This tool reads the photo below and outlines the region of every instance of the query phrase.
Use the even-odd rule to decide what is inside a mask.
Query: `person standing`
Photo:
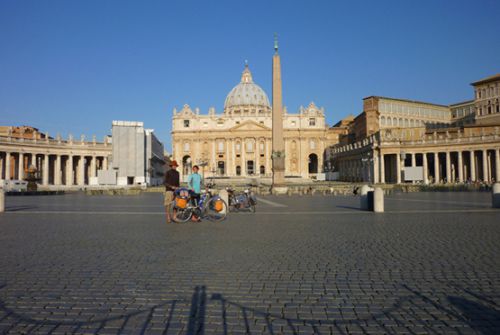
[[[179,187],[179,172],[177,171],[178,163],[174,160],[170,162],[170,169],[166,172],[164,182],[165,189],[164,200],[164,204],[166,212],[167,223],[171,223],[170,208],[174,199],[174,193],[175,189]]]
[[[197,207],[200,200],[201,189],[202,179],[201,175],[198,173],[199,169],[200,168],[196,165],[192,167],[192,172],[188,177],[187,183],[189,188],[193,191],[192,199]],[[192,220],[198,222],[202,219],[196,215],[193,215]]]

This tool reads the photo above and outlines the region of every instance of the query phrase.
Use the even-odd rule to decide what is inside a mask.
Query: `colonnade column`
[[[89,178],[96,177],[97,174],[96,169],[96,162],[97,158],[96,156],[92,156],[91,161],[91,176],[90,174]]]
[[[102,165],[103,170],[108,170],[108,158],[109,157],[105,156],[103,158],[103,167]]]
[[[10,171],[11,173],[11,159],[10,152],[6,152],[6,156],[5,171],[5,180],[10,180],[11,178]]]
[[[452,182],[451,173],[451,164],[450,153],[448,150],[446,153],[446,183],[448,183]]]
[[[71,155],[68,156],[67,164],[66,183],[67,186],[72,186],[73,184],[74,179],[73,176],[73,156]]]
[[[415,153],[411,153],[411,166],[414,167],[416,166],[416,155]]]
[[[49,156],[48,154],[44,154],[43,163],[43,169],[42,174],[43,178],[42,179],[42,183],[44,186],[48,185],[49,175]]]
[[[385,161],[384,156],[381,152],[380,155],[380,182],[383,184],[385,184]]]
[[[379,176],[380,174],[379,167],[378,156],[376,153],[376,151],[374,151],[373,160],[372,165],[373,163],[373,183],[378,184],[380,180]],[[371,170],[371,165],[370,168]]]
[[[439,163],[439,153],[435,152],[434,155],[434,179],[435,179],[434,183],[436,183],[436,184],[440,182],[440,178]]]
[[[464,181],[464,171],[462,154],[464,154],[460,151],[458,151],[458,182],[460,182],[460,183]]]
[[[61,185],[62,181],[61,164],[61,155],[56,155],[55,167],[54,176],[54,185]]]
[[[475,161],[475,157],[474,150],[471,150],[470,153],[470,177],[471,181],[476,181],[476,176]]]
[[[495,180],[497,183],[500,182],[500,151],[499,149],[495,149],[495,165],[496,169]]]
[[[487,150],[483,150],[483,155],[482,153],[483,159],[483,180],[484,182],[488,182],[489,181],[488,174],[488,163],[487,154]]]
[[[0,153],[0,179],[3,179],[3,174],[4,168],[3,170],[4,159],[1,155]]]
[[[424,184],[428,184],[428,168],[427,153],[424,152],[423,155],[423,178]]]
[[[401,182],[401,157],[399,153],[397,154],[396,155],[396,162],[397,164],[396,169],[397,175],[396,173],[397,180],[397,184],[400,184]]]
[[[18,170],[18,178],[19,180],[23,180],[24,178],[24,155],[23,153],[19,153]]]
[[[79,186],[83,186],[84,184],[84,156],[79,156],[78,165],[77,183]]]

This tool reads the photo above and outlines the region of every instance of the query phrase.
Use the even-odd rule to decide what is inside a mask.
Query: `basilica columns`
[[[245,158],[246,148],[246,140],[244,137],[241,142],[241,160],[242,164],[241,165],[241,174],[242,176],[246,176],[247,175],[246,156]]]
[[[216,148],[216,140],[213,140],[212,143],[212,150],[211,161],[211,165],[213,170],[217,171],[217,167]],[[194,158],[195,157],[191,158],[194,159]]]

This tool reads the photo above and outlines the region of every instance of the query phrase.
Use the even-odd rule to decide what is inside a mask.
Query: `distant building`
[[[28,126],[0,126],[0,179],[10,180],[15,179],[24,180],[30,165],[36,168],[39,179],[38,183],[43,186],[58,188],[67,188],[80,187],[93,184],[97,175],[97,170],[106,169],[112,150],[109,140],[106,136],[103,142],[98,142],[94,136],[89,142],[83,135],[78,139],[74,139],[72,135],[65,139],[58,135],[54,139],[46,133],[42,133],[36,128]]]
[[[500,180],[500,74],[473,83],[476,99],[447,106],[410,100],[373,96],[363,99],[363,112],[346,125],[347,130],[346,141],[342,141],[326,150],[326,162],[331,166],[340,180],[349,181],[361,181],[379,183],[400,183],[406,181],[429,183],[482,182],[489,183]]]
[[[267,95],[263,89],[255,83],[249,68],[245,66],[240,82],[230,91],[225,100],[223,113],[217,114],[214,108],[210,108],[207,114],[201,114],[197,108],[193,110],[188,105],[184,105],[181,110],[173,109],[172,129],[173,157],[180,165],[181,178],[190,174],[192,165],[199,164],[206,165],[205,176],[213,176],[234,178],[251,176],[268,177],[272,176],[272,109]],[[325,147],[338,142],[339,134],[327,126],[325,120],[325,111],[311,102],[307,107],[300,107],[297,113],[289,113],[283,108],[283,133],[285,148],[285,177],[315,178],[317,174],[323,172],[323,160]]]
[[[38,140],[48,138],[48,134],[41,133],[38,129],[30,126],[19,126],[15,127],[11,126],[0,126],[0,136],[10,137],[13,138],[36,139]]]
[[[98,142],[94,135],[90,141],[86,141],[83,135],[79,139],[75,139],[70,134],[66,140],[59,135],[53,138],[33,127],[27,126],[0,126],[0,179],[10,180],[15,179],[25,179],[29,166],[35,166],[40,185],[57,189],[104,185],[158,185],[163,182],[164,168],[164,156],[163,144],[157,139],[152,130],[143,128],[143,122],[133,122],[113,121],[113,127],[112,136],[105,136],[103,142]]]
[[[476,122],[481,125],[492,124],[500,124],[500,73],[475,82],[471,84],[474,88],[475,92],[475,99],[474,104],[476,113]]]
[[[165,165],[163,144],[156,137],[152,129],[145,129],[142,122],[118,121],[113,121],[112,126],[112,141],[113,147],[112,160],[110,170],[116,171],[116,185],[160,185],[163,181]],[[107,183],[101,178],[98,184]]]

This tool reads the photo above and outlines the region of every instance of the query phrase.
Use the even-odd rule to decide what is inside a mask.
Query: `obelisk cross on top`
[[[285,150],[283,134],[283,117],[282,94],[282,87],[281,72],[280,57],[278,53],[278,43],[277,34],[275,34],[274,47],[275,52],[273,56],[273,70],[272,77],[273,75],[272,90],[272,160],[273,182],[273,187],[284,185],[285,181],[284,175],[285,169]]]

